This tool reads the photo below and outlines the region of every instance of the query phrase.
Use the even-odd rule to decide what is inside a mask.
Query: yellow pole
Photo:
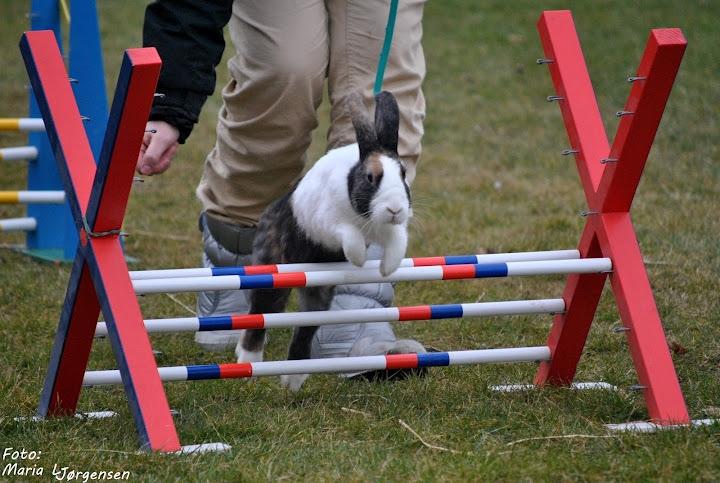
[[[0,204],[15,204],[19,203],[19,191],[0,191]]]
[[[0,131],[18,131],[20,128],[20,122],[19,118],[0,118]]]

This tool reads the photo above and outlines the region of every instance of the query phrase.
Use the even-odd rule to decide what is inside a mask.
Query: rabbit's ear
[[[399,110],[397,102],[395,98],[390,92],[382,91],[375,98],[376,103],[375,114],[375,129],[380,147],[389,152],[397,155],[399,123]]]
[[[378,150],[379,145],[376,132],[371,122],[366,108],[364,104],[360,93],[352,93],[347,98],[347,105],[356,134],[357,142],[359,146],[360,155],[360,159],[363,160],[371,153]]]

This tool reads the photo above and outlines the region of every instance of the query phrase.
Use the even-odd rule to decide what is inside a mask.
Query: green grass
[[[41,450],[47,473],[54,463],[89,470],[131,470],[134,479],[211,481],[306,480],[715,480],[720,472],[719,427],[648,435],[608,435],[602,424],[647,418],[641,395],[625,389],[637,381],[624,337],[609,331],[619,320],[610,292],[603,297],[576,379],[605,380],[623,388],[617,392],[578,392],[552,388],[524,394],[490,394],[490,384],[530,381],[536,367],[528,364],[453,368],[432,371],[428,377],[390,384],[342,381],[332,376],[313,376],[298,395],[286,394],[274,379],[167,384],[169,403],[182,413],[175,421],[184,444],[222,440],[234,446],[232,453],[181,458],[136,453],[137,440],[122,388],[84,390],[80,410],[114,409],[122,414],[118,419],[92,422],[56,420],[37,425],[12,421],[14,416],[32,414],[37,405],[68,277],[69,267],[40,263],[0,249],[0,446]],[[695,418],[720,416],[720,258],[718,254],[720,179],[718,138],[720,94],[717,24],[720,4],[708,1],[563,1],[443,1],[428,2],[424,22],[428,76],[425,84],[428,106],[423,158],[413,190],[417,203],[410,255],[425,255],[567,248],[575,246],[584,222],[576,213],[585,206],[573,161],[558,154],[568,144],[557,107],[543,99],[554,92],[546,69],[533,63],[542,54],[534,24],[542,8],[572,8],[608,133],[612,134],[629,88],[624,78],[634,73],[650,28],[676,25],[684,30],[689,46],[632,211],[668,340],[687,350],[673,354],[690,413]],[[213,144],[214,118],[220,103],[217,95],[209,100],[200,124],[168,173],[135,187],[126,221],[128,253],[141,259],[139,268],[197,266],[201,252],[194,192],[205,154]],[[408,324],[397,328],[399,334],[444,350],[543,344],[549,327],[549,317],[523,317]],[[397,285],[396,302],[401,305],[553,297],[562,293],[562,277]],[[0,96],[2,117],[25,113],[25,78],[16,46],[25,21],[26,2],[4,2],[0,9],[6,25],[0,32]],[[108,86],[114,85],[123,48],[140,45],[144,2],[100,2]],[[231,353],[215,355],[199,351],[189,334],[152,337],[161,365],[233,361]],[[188,312],[167,296],[148,296],[139,301],[146,317],[179,316]],[[3,189],[23,188],[25,175],[19,164],[4,163],[0,168]],[[107,341],[95,345],[90,367],[111,368],[115,363]],[[283,359],[289,331],[274,332],[267,353],[268,359]],[[323,153],[328,110],[324,105],[310,158]],[[427,442],[452,451],[427,448],[398,421],[403,420]],[[2,146],[22,144],[23,136],[2,133]],[[587,438],[517,440],[571,434],[591,435]],[[0,207],[0,216],[19,216],[15,208]],[[19,243],[23,239],[3,233],[1,243]],[[192,307],[195,298],[181,294],[179,301]]]

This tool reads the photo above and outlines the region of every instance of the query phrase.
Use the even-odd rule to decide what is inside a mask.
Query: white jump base
[[[604,382],[575,382],[570,384],[569,388],[575,390],[602,390],[617,391],[618,388],[614,385]],[[511,384],[507,385],[498,385],[490,386],[490,390],[496,392],[503,392],[507,393],[527,391],[535,390],[540,388],[540,386],[533,384]]]
[[[666,430],[670,430],[697,427],[707,426],[715,424],[720,424],[720,420],[716,419],[700,419],[696,420],[692,420],[689,424],[667,425],[663,425],[647,421],[639,421],[616,424],[606,424],[605,426],[608,430],[616,432],[626,432],[649,433]]]
[[[118,413],[111,411],[97,411],[93,412],[83,412],[75,413],[74,417],[78,419],[104,419],[116,417],[118,416]],[[49,418],[38,416],[33,416],[29,417],[15,417],[13,421],[20,422],[26,421],[35,422],[41,422],[46,421],[51,418]]]
[[[229,444],[215,442],[217,443],[208,443],[189,445],[182,446],[180,450],[175,452],[163,453],[161,454],[178,455],[186,455],[199,454],[213,452],[229,452],[232,448]]]

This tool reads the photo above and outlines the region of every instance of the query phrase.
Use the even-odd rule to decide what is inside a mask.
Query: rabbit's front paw
[[[367,251],[365,240],[361,237],[351,235],[343,237],[343,252],[347,260],[351,262],[354,265],[359,267],[363,266],[366,261]]]
[[[387,245],[384,248],[384,252],[380,267],[381,274],[386,277],[394,272],[398,269],[405,255],[407,248],[407,235],[404,227],[399,226],[394,228],[392,233],[389,238]]]
[[[389,256],[386,254],[383,258],[380,265],[380,272],[383,277],[387,277],[398,269],[403,259],[403,255],[397,256]]]

